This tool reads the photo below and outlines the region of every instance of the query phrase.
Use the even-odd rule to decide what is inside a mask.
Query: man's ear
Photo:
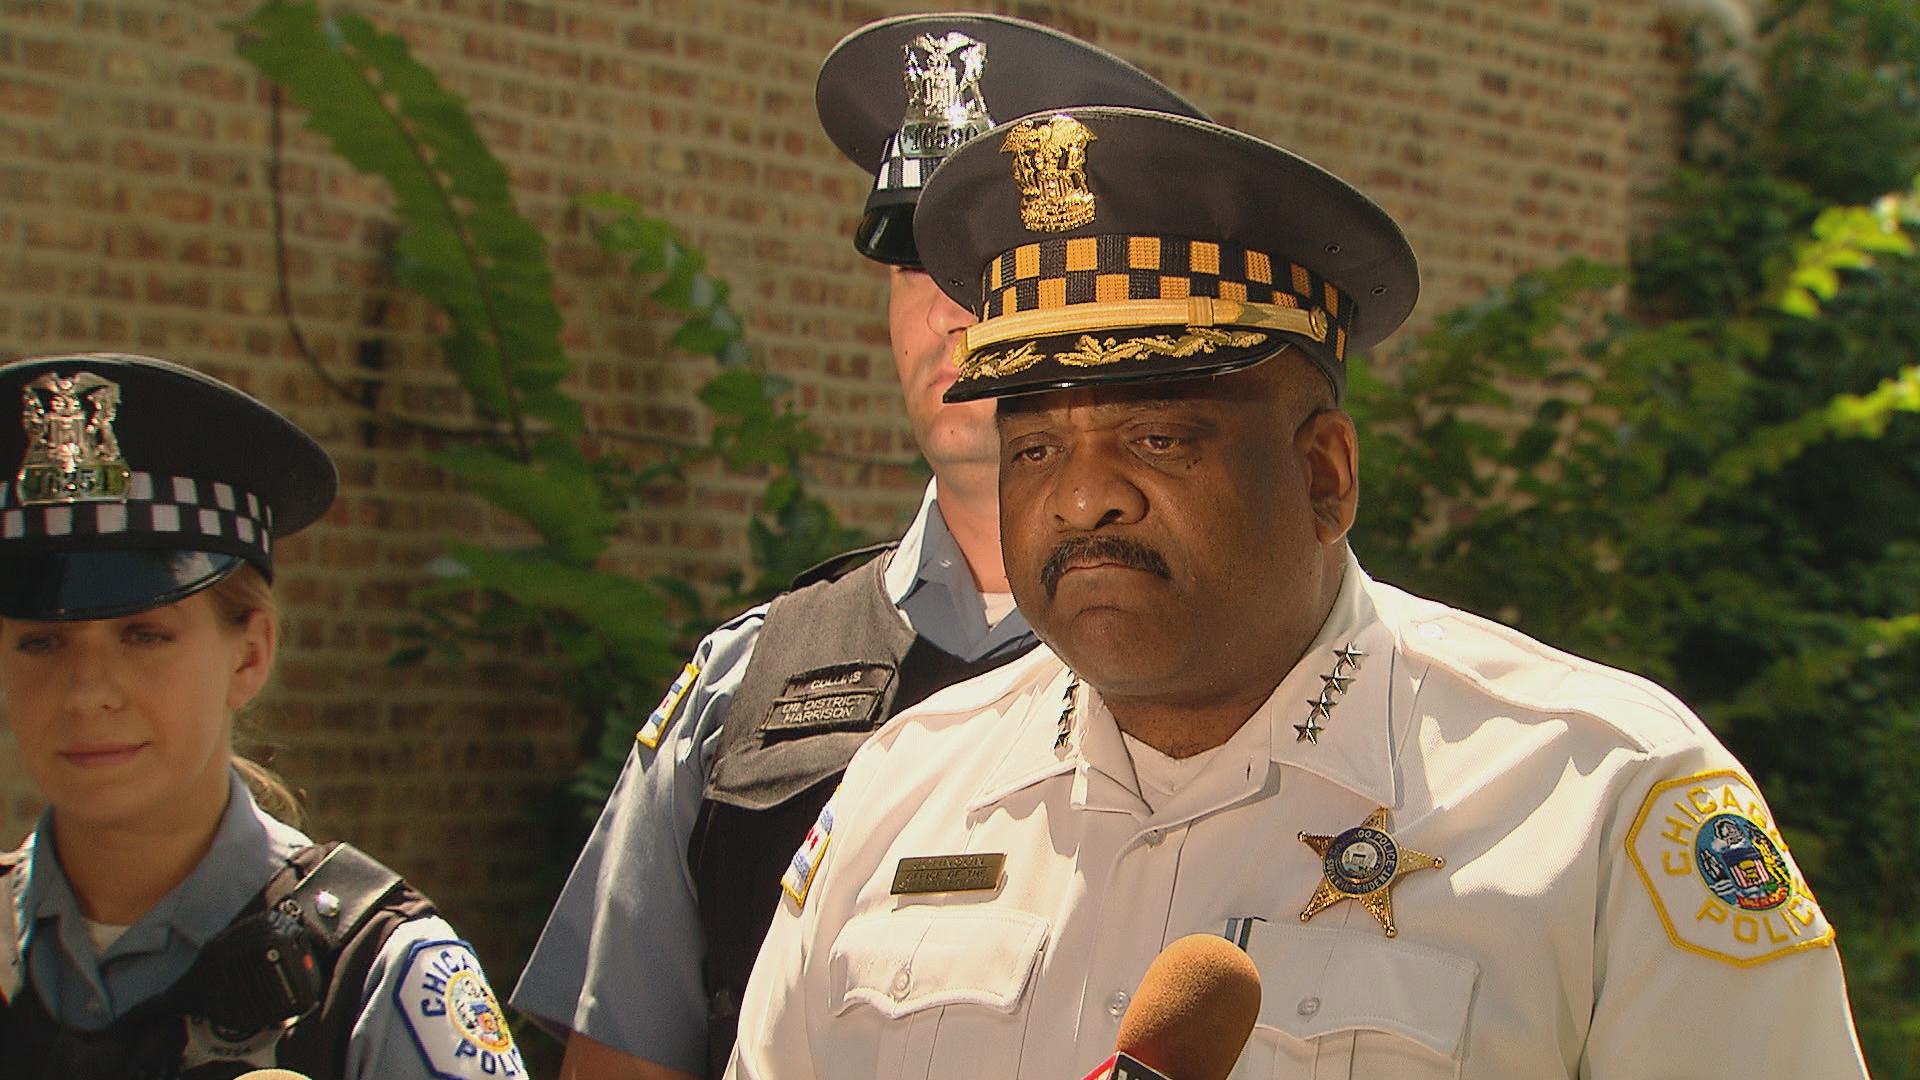
[[[247,617],[239,632],[240,639],[233,669],[230,673],[226,699],[228,710],[238,710],[252,701],[265,686],[277,649],[276,621],[264,610],[254,609]]]
[[[1356,517],[1358,492],[1357,471],[1357,431],[1351,417],[1339,408],[1318,409],[1304,421],[1294,436],[1294,450],[1301,458],[1307,479],[1307,492],[1317,537],[1322,544],[1330,546],[1344,540]]]

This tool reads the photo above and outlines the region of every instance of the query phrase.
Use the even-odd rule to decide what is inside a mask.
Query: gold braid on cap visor
[[[1162,237],[1112,235],[1048,240],[1020,246],[992,260],[984,276],[983,321],[968,329],[956,357],[959,381],[1011,375],[1046,360],[1077,368],[1160,356],[1177,359],[1226,348],[1248,348],[1264,344],[1274,330],[1327,345],[1334,359],[1343,362],[1355,306],[1339,288],[1302,266],[1230,244]],[[1042,354],[1034,339],[1080,334],[1070,349]],[[1180,332],[1100,338],[1099,333],[1151,327],[1182,327]],[[1286,269],[1285,277],[1276,281],[1275,267]],[[1018,342],[1010,351],[993,347]]]

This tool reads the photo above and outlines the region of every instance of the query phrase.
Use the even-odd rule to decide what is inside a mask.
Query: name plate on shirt
[[[869,730],[879,725],[883,694],[894,675],[893,665],[877,663],[852,663],[811,670],[789,678],[780,697],[773,702],[762,728],[769,738],[846,730]]]
[[[971,853],[954,855],[902,858],[897,865],[890,891],[890,895],[901,895],[992,890],[999,886],[1007,857],[1004,853]]]

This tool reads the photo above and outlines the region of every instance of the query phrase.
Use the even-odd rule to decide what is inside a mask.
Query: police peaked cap
[[[914,218],[917,231],[943,239],[926,250],[926,269],[947,294],[982,318],[965,333],[949,403],[1099,383],[1185,378],[1248,367],[1292,345],[1324,373],[1338,398],[1344,392],[1346,355],[1377,343],[1404,323],[1420,291],[1416,257],[1397,224],[1384,210],[1335,175],[1278,146],[1202,120],[1136,109],[1089,107],[1040,113],[996,127],[950,156],[925,187]]]
[[[877,176],[854,241],[861,254],[884,263],[917,267],[923,263],[913,228],[913,206],[927,177],[954,147],[999,121],[1038,111],[1093,104],[1140,107],[1195,117],[1206,115],[1181,96],[1131,64],[1103,50],[1045,26],[1004,16],[966,12],[891,17],[865,25],[839,42],[824,60],[816,85],[816,106],[826,134],[849,160]],[[923,91],[910,101],[909,82]]]
[[[0,616],[42,620],[114,618],[171,603],[215,584],[248,563],[271,579],[273,542],[317,520],[333,501],[337,478],[332,460],[311,437],[272,409],[225,383],[168,361],[120,354],[73,354],[32,358],[0,366],[0,397],[17,404],[19,421],[0,424],[0,463],[13,470],[0,484]]]

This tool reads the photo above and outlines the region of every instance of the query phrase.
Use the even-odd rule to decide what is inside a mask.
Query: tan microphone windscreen
[[[1115,1048],[1178,1080],[1224,1080],[1232,1072],[1259,1015],[1261,992],[1258,970],[1247,953],[1217,934],[1192,934],[1170,943],[1149,966],[1122,1021]]]
[[[313,1080],[307,1075],[290,1070],[278,1068],[267,1068],[250,1071],[239,1075],[233,1080]]]

